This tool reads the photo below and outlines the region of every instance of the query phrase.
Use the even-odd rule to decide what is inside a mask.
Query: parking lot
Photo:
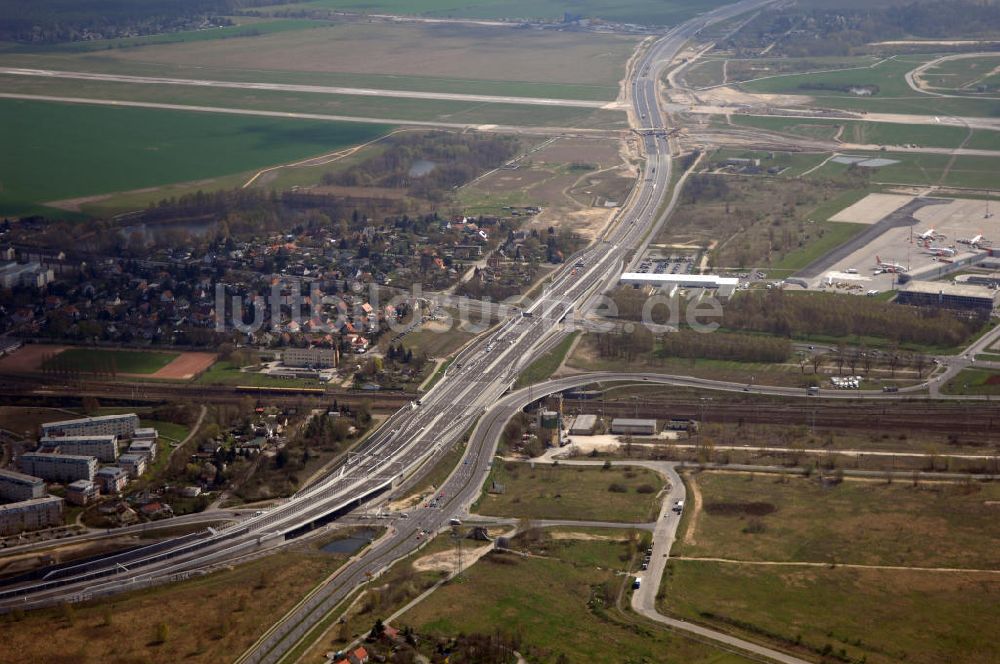
[[[696,255],[692,254],[677,254],[664,257],[647,257],[642,260],[637,271],[641,273],[660,274],[691,274],[695,268]]]

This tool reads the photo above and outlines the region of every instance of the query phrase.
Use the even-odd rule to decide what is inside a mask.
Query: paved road
[[[906,82],[911,89],[919,93],[932,96],[950,98],[973,99],[996,100],[1000,98],[995,96],[986,96],[975,94],[952,94],[935,91],[921,86],[917,80],[926,70],[937,66],[944,62],[953,60],[985,57],[993,59],[997,56],[997,52],[984,52],[982,53],[962,53],[943,56],[925,63],[906,73],[905,78]],[[982,70],[985,77],[989,72],[989,68]]]
[[[86,72],[8,67],[0,67],[0,74],[6,75],[151,85],[223,88],[259,91],[274,91],[321,94],[406,98],[482,103],[492,103],[562,107],[595,108],[616,108],[615,102],[526,97],[432,92],[328,86],[285,84],[262,82],[246,82],[105,74]]]

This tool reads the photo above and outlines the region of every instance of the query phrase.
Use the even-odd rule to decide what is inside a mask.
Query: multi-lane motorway
[[[647,163],[627,210],[620,215],[614,228],[600,241],[577,255],[549,282],[538,300],[483,336],[456,358],[441,381],[419,401],[397,412],[344,463],[326,477],[283,504],[220,530],[181,538],[146,549],[61,571],[47,579],[0,591],[0,607],[43,605],[78,597],[97,597],[204,568],[265,548],[300,527],[397,485],[453,444],[504,396],[523,367],[566,331],[557,323],[580,307],[614,275],[652,227],[668,193],[672,167],[657,88],[660,73],[689,39],[707,26],[766,4],[770,0],[748,0],[711,11],[676,27],[649,48],[636,65],[629,85],[636,121],[649,131],[642,137]],[[424,538],[423,532],[435,532],[447,524],[448,518],[476,495],[493,451],[487,445],[471,445],[463,462],[443,487],[444,496],[435,507],[418,510],[410,520],[396,522],[392,532],[363,556],[349,564],[264,635],[239,661],[276,662],[355,587],[416,547]]]

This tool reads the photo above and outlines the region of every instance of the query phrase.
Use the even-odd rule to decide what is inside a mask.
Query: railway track
[[[869,431],[919,432],[943,435],[955,434],[965,442],[996,443],[996,430],[1000,427],[1000,403],[982,402],[907,402],[903,400],[890,402],[813,400],[791,400],[783,401],[748,399],[744,401],[722,400],[702,400],[698,398],[666,396],[654,399],[646,398],[622,400],[565,400],[564,412],[603,413],[609,417],[677,418],[703,420],[709,423],[799,425]]]
[[[68,398],[94,397],[135,403],[142,402],[154,403],[184,401],[238,404],[247,399],[266,399],[270,405],[292,405],[314,402],[327,404],[336,399],[339,403],[350,405],[365,403],[373,410],[395,411],[414,399],[415,395],[397,390],[372,392],[325,388],[267,387],[252,386],[204,385],[189,383],[116,382],[88,380],[74,381],[55,381],[33,376],[2,376],[0,380],[0,399],[21,400],[28,398],[34,403],[63,401]]]

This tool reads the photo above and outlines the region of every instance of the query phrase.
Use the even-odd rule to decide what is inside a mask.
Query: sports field
[[[56,103],[0,100],[0,142],[4,147],[4,159],[0,161],[0,214],[21,214],[47,202],[213,177],[295,160],[375,138],[389,130],[387,126],[377,125],[231,116],[148,109],[83,106]]]
[[[186,351],[182,352],[117,350],[71,347],[41,344],[30,344],[0,359],[0,373],[19,374],[42,372],[65,373],[87,373],[99,376],[116,377],[125,376],[163,380],[189,380],[206,371],[217,359],[216,353]]]
[[[179,353],[118,350],[109,350],[78,348],[69,348],[44,361],[41,367],[44,370],[54,370],[59,369],[73,372],[92,373],[153,374],[166,366],[178,357]]]

